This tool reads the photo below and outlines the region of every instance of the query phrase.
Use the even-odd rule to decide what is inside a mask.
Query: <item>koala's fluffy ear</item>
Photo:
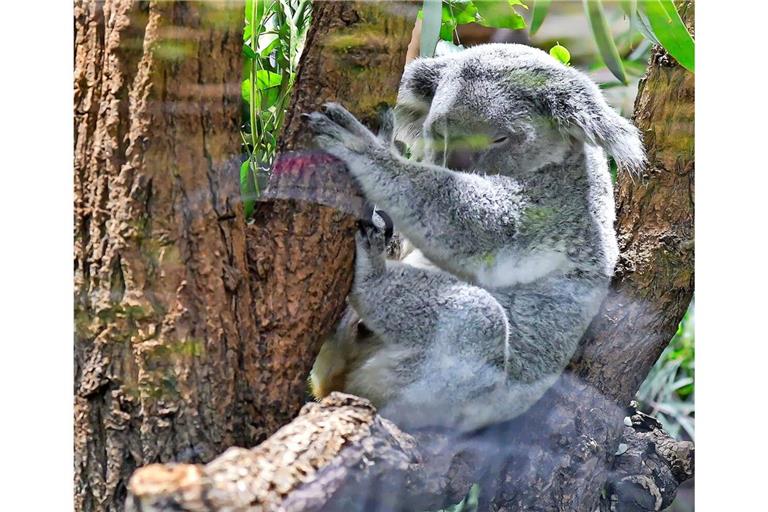
[[[398,104],[430,104],[440,81],[443,68],[446,63],[434,58],[419,58],[411,62],[406,66],[401,80],[398,98]]]
[[[620,115],[608,105],[598,87],[592,82],[579,81],[567,83],[569,90],[561,90],[548,98],[549,109],[560,129],[568,134],[602,147],[625,169],[631,172],[640,172],[646,164],[645,153],[639,132],[631,122]]]
[[[421,58],[413,61],[406,66],[401,81],[396,106],[394,110],[395,123],[394,138],[405,143],[409,146],[420,138],[424,121],[428,113],[437,88],[442,76],[445,63],[436,58]]]

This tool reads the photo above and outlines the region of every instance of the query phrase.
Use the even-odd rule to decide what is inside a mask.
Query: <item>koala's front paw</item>
[[[349,164],[349,160],[360,155],[370,155],[374,152],[382,150],[383,146],[380,140],[363,125],[350,113],[340,105],[336,103],[327,103],[322,107],[323,113],[315,112],[304,116],[310,128],[316,135],[315,140],[320,148]]]

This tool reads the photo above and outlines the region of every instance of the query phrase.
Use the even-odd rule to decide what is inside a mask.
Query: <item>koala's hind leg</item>
[[[506,313],[496,299],[484,289],[470,285],[445,272],[415,267],[399,262],[385,260],[384,253],[386,245],[382,229],[373,225],[361,227],[357,237],[357,247],[355,280],[349,300],[367,327],[380,338],[384,345],[395,344],[405,347],[419,347],[417,354],[423,358],[436,351],[461,357],[471,355],[473,359],[503,367],[505,362],[509,331]]]

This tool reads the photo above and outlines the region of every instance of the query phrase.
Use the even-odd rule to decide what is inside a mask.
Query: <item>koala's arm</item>
[[[483,283],[481,276],[491,274],[501,252],[512,244],[525,200],[514,182],[502,176],[485,176],[456,172],[436,165],[418,163],[404,159],[387,148],[348,112],[337,104],[328,104],[325,109],[326,115],[314,113],[309,116],[309,121],[322,148],[344,161],[370,201],[389,214],[400,231],[430,259],[449,272]]]
[[[453,265],[448,271],[475,274],[492,263],[498,252],[512,244],[523,202],[522,197],[511,183],[505,183],[503,177],[488,177],[452,171],[435,165],[412,162],[388,152],[371,155],[364,159],[352,158],[348,163],[351,172],[359,182],[368,198],[390,214],[398,228],[429,258],[443,265]]]

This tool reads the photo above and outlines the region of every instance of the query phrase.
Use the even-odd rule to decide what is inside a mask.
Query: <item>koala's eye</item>
[[[502,136],[498,137],[491,142],[494,144],[500,144],[505,142],[510,138],[507,136]]]

